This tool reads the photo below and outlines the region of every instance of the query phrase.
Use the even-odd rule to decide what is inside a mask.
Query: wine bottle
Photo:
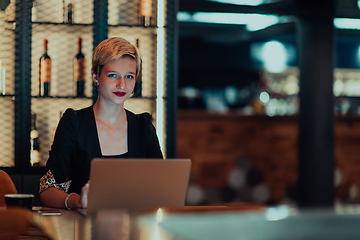
[[[67,6],[67,22],[68,24],[72,24],[73,22],[73,4],[71,3],[70,2]]]
[[[85,69],[86,65],[85,57],[83,53],[82,52],[82,39],[80,36],[78,39],[78,52],[75,57],[75,67],[74,71],[76,86],[76,96],[79,97],[84,97],[85,77],[86,73]]]
[[[32,126],[30,134],[31,147],[30,150],[30,160],[31,166],[35,166],[40,164],[41,161],[40,146],[38,138],[39,136],[36,125],[36,115],[34,112],[32,115]]]
[[[142,62],[141,60],[140,71],[138,77],[136,79],[134,90],[133,96],[134,98],[137,97],[141,97],[142,95]],[[140,40],[138,39],[136,39],[136,46],[139,52]]]
[[[39,61],[39,96],[47,97],[49,96],[51,79],[51,59],[49,55],[48,54],[48,40],[44,38],[44,52]]]
[[[35,22],[37,19],[37,9],[36,2],[38,1],[33,1],[32,7],[32,11],[31,16],[32,22]]]

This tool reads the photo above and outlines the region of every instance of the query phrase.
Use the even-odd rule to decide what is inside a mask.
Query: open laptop
[[[184,206],[186,193],[190,174],[191,162],[189,159],[170,159],[166,160],[160,159],[120,159],[96,158],[91,161],[90,178],[90,185],[87,209],[79,209],[79,212],[84,215],[91,216],[96,214],[99,209],[123,209],[129,212],[134,212],[142,209],[164,207],[175,207]]]

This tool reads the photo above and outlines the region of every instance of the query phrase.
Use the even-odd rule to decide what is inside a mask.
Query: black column
[[[106,0],[94,0],[93,19],[93,49],[104,40],[108,38],[108,1]],[[95,87],[93,85],[93,103],[95,103],[97,99],[98,93]]]
[[[31,43],[32,29],[31,16],[32,0],[16,0],[16,12],[15,45],[15,82],[14,119],[14,142],[15,140],[14,151],[15,167],[21,170],[30,167],[30,142],[31,120]]]
[[[298,9],[298,42],[299,58],[300,80],[300,90],[299,94],[300,102],[299,125],[299,173],[298,185],[299,189],[298,203],[299,207],[333,207],[334,203],[334,109],[333,82],[334,60],[334,30],[333,23],[334,1],[328,1],[324,2],[320,0],[301,0],[295,1]]]
[[[177,125],[177,99],[178,95],[177,91],[178,85],[178,24],[176,18],[178,10],[178,0],[171,1],[167,1],[167,5],[166,22],[167,23],[166,30],[166,70],[167,83],[166,86],[166,111],[165,115],[166,119],[166,158],[175,158],[177,155],[176,151]]]

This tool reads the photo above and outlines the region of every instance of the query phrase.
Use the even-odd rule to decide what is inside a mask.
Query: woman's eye
[[[116,76],[116,74],[109,74],[108,77],[113,78],[117,77]]]
[[[126,78],[129,79],[133,79],[135,77],[131,75],[127,75]]]

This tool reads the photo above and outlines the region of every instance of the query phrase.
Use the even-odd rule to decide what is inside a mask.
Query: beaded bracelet
[[[71,193],[66,197],[65,202],[65,207],[67,210],[71,210],[70,209],[68,206],[68,200],[70,197],[71,196],[77,194],[75,193]]]

